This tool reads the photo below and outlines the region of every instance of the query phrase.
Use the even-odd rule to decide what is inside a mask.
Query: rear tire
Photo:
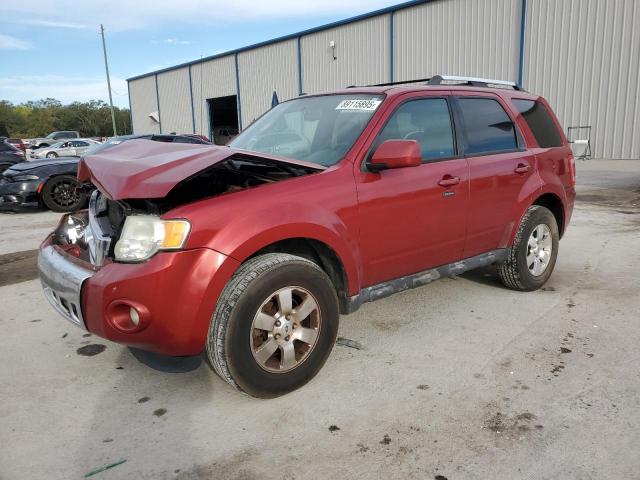
[[[271,399],[301,387],[314,377],[326,361],[336,341],[339,320],[338,301],[333,284],[324,271],[313,262],[290,254],[271,253],[249,259],[238,270],[225,287],[219,299],[210,324],[205,350],[208,363],[220,377],[238,390],[255,397]]]
[[[87,202],[87,195],[82,185],[74,177],[67,175],[61,175],[49,179],[42,190],[41,197],[42,201],[46,207],[55,212],[63,213],[76,211],[84,207]]]
[[[508,258],[498,269],[499,276],[503,284],[510,289],[522,291],[530,291],[538,289],[546,283],[553,271],[557,257],[559,241],[559,231],[555,217],[546,207],[534,205],[527,209],[522,219]]]

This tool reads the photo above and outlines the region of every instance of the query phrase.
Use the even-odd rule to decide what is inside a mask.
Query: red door
[[[535,172],[535,158],[526,150],[522,137],[498,97],[490,93],[461,93],[456,99],[460,116],[460,122],[464,127],[465,154],[469,163],[470,187],[466,242],[463,257],[467,258],[506,246],[515,221],[514,214],[516,207],[523,199],[519,198],[523,191],[526,183]]]
[[[459,260],[464,249],[466,211],[468,199],[468,170],[466,158],[458,158],[450,105],[447,98],[435,95],[405,98],[399,101],[398,105],[376,137],[368,151],[369,156],[378,144],[390,139],[412,139],[420,142],[423,159],[423,165],[373,173],[362,171],[360,162],[356,162],[356,183],[359,206],[360,234],[359,238],[363,267],[364,287]]]

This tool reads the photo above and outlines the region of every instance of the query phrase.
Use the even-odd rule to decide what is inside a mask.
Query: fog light
[[[139,302],[126,299],[119,299],[111,302],[107,308],[106,313],[106,319],[111,326],[120,331],[126,333],[136,333],[141,331],[148,327],[151,319],[150,311],[144,305]]]
[[[137,311],[134,307],[131,307],[129,311],[130,317],[130,319],[133,325],[138,326],[140,321],[140,319],[139,315]]]

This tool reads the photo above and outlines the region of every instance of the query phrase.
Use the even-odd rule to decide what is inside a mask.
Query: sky
[[[108,2],[88,0],[20,0],[5,3],[0,21],[0,99],[18,103],[50,97],[66,103],[96,99],[109,100],[99,30],[101,22],[105,28],[114,105],[128,108],[126,78],[249,45],[399,3],[399,0],[325,0],[321,1],[306,0],[184,0],[167,2],[158,0],[112,0]]]

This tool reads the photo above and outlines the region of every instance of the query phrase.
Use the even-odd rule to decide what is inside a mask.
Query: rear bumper
[[[40,255],[43,261],[39,265],[45,295],[59,313],[69,321],[101,337],[118,343],[167,355],[183,356],[200,354],[204,347],[210,321],[220,293],[240,263],[212,249],[201,248],[177,252],[162,252],[145,263],[133,264],[109,263],[93,271],[87,263],[85,268],[77,266],[78,260],[45,242]],[[137,328],[123,328],[116,318],[124,311],[127,316],[131,305],[140,312],[141,321]],[[75,312],[71,306],[69,311],[51,292],[56,292],[57,297],[76,304]]]

